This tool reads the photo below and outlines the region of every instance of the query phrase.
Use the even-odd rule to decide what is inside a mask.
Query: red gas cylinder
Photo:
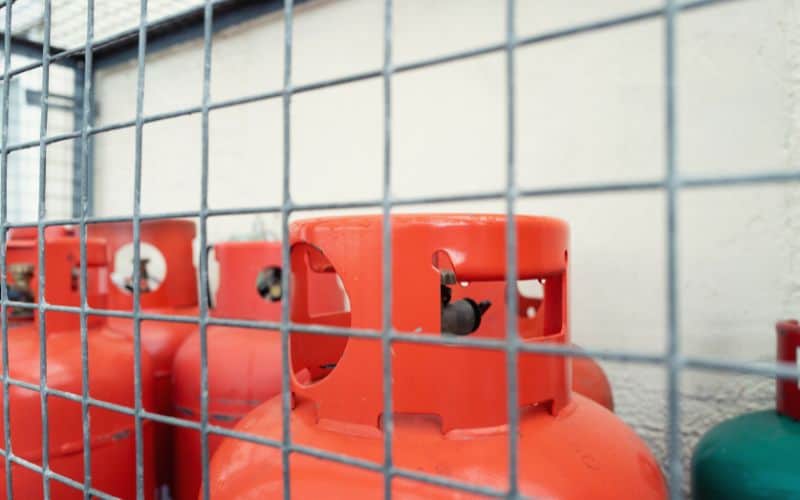
[[[136,498],[136,463],[134,418],[121,413],[93,406],[89,408],[92,487],[114,496],[125,498]],[[90,394],[92,398],[132,408],[135,404],[134,383],[134,348],[129,340],[107,328],[103,317],[87,316],[87,333]],[[48,311],[46,317],[47,387],[81,396],[82,392],[82,376],[80,315],[72,313]],[[49,468],[55,472],[82,483],[84,475],[82,419],[81,403],[51,394],[48,398]],[[80,242],[76,237],[47,236],[45,246],[45,298],[48,304],[79,306]],[[11,445],[15,455],[38,465],[42,464],[42,424],[40,392],[12,385],[9,394]],[[30,318],[10,323],[8,331],[9,373],[12,378],[33,384],[40,384],[40,318],[37,310]],[[103,308],[106,300],[106,248],[101,240],[91,239],[86,242],[87,282],[87,301],[91,307]],[[25,286],[33,299],[38,297],[38,264],[36,256],[36,239],[10,239],[7,244],[8,266],[25,266],[28,282]],[[15,498],[43,498],[42,475],[12,463],[13,494]],[[145,498],[152,498],[155,485],[152,470],[153,437],[151,424],[143,422]],[[141,363],[142,405],[150,411],[153,406],[153,368],[149,357],[143,352]],[[52,498],[83,498],[82,492],[51,479],[49,492]],[[6,496],[5,474],[0,474],[0,499]]]
[[[193,259],[193,242],[196,232],[194,222],[185,220],[155,220],[140,222],[140,260],[141,264],[140,301],[141,310],[148,313],[191,316],[197,316],[197,282]],[[156,413],[172,415],[171,373],[175,352],[190,333],[196,329],[196,324],[143,320],[140,327],[142,347],[151,355],[155,366]],[[89,236],[104,238],[108,244],[108,252],[112,272],[108,275],[109,309],[131,311],[133,307],[132,283],[133,265],[133,227],[131,222],[92,224],[87,227]],[[172,469],[173,426],[156,424],[156,450],[157,481],[161,490],[168,488]],[[133,321],[125,318],[108,318],[109,328],[133,337]]]
[[[393,463],[399,467],[502,490],[508,489],[508,453],[506,355],[505,351],[395,341],[392,346],[392,381],[394,418]],[[665,499],[666,488],[657,463],[641,439],[607,409],[570,389],[571,360],[561,356],[528,353],[519,355],[517,386],[520,416],[519,451],[519,488],[525,496],[562,499],[609,498]],[[455,335],[501,339],[505,337],[505,300],[489,304],[481,289],[484,283],[499,283],[505,279],[505,217],[492,215],[400,215],[392,217],[393,327],[399,331],[435,336]],[[291,339],[293,408],[290,418],[292,443],[383,463],[382,412],[382,350],[380,340],[293,333]],[[298,222],[292,226],[292,321],[311,321],[305,300],[310,276],[322,271],[337,272],[349,297],[349,325],[355,328],[381,329],[382,313],[382,218],[375,216],[318,219]],[[542,279],[543,295],[534,316],[519,317],[521,340],[527,344],[568,344],[567,262],[568,226],[560,220],[535,217],[517,217],[518,273],[520,280]],[[282,494],[281,454],[278,449],[227,438],[213,457],[210,486],[213,498],[274,498]],[[379,498],[383,492],[383,477],[373,472],[296,453],[291,455],[291,490],[293,498],[365,498]],[[280,397],[271,399],[242,420],[236,430],[280,440],[282,432]],[[391,485],[397,498],[465,498],[469,495],[403,478],[394,478]],[[460,291],[449,283],[468,282]]]
[[[209,424],[232,428],[247,413],[261,403],[279,393],[281,385],[281,359],[280,336],[276,331],[211,325],[207,329]],[[219,264],[219,285],[211,315],[217,318],[280,321],[280,281],[281,243],[263,242],[230,242],[214,245],[214,254]],[[175,412],[178,416],[200,422],[200,337],[197,331],[185,341],[176,355],[173,375]],[[199,432],[182,427],[176,429],[175,462],[175,494],[178,499],[196,499],[201,483],[201,442]],[[314,310],[343,308],[342,295],[332,274],[316,287],[330,292],[321,300],[328,300],[328,304],[316,304]],[[213,433],[209,438],[209,457],[223,439]]]

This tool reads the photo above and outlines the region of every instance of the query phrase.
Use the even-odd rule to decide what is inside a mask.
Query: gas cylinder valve
[[[30,282],[34,274],[34,266],[31,264],[9,264],[9,273],[12,279],[8,286],[9,292],[9,297],[13,300],[24,302],[33,302],[34,298],[30,286]]]
[[[442,316],[441,323],[443,332],[461,336],[471,334],[479,328],[482,316],[491,305],[490,301],[482,301],[478,303],[469,298],[465,298],[446,305],[442,309]]]
[[[34,303],[34,297],[30,286],[30,282],[34,274],[34,266],[31,264],[11,264],[9,267],[9,273],[12,279],[8,286],[8,297],[11,301]],[[33,309],[11,308],[11,315],[16,318],[33,318]]]
[[[152,291],[151,282],[158,283],[158,280],[151,276],[148,269],[148,265],[151,260],[148,258],[139,258],[140,267],[139,273],[140,277],[140,293],[147,293]],[[126,276],[124,280],[123,286],[128,292],[133,293],[134,291],[134,284],[135,275],[133,267],[131,276]],[[132,264],[136,261],[132,260]]]
[[[280,267],[273,266],[266,268],[259,273],[256,284],[258,292],[262,297],[276,303],[281,300],[282,294],[282,273]]]
[[[442,332],[461,336],[470,334],[476,331],[480,326],[482,315],[491,307],[491,302],[487,300],[478,302],[470,298],[466,298],[451,302],[452,296],[452,291],[449,285],[456,283],[455,276],[452,271],[443,271],[440,288],[441,296],[441,328]]]

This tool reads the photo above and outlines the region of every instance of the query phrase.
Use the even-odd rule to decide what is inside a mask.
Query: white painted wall
[[[664,173],[663,22],[655,20],[518,49],[516,59],[519,182],[522,188],[659,179]],[[698,176],[800,169],[800,0],[742,1],[681,14],[678,26],[677,76],[678,162],[682,174]],[[678,226],[682,347],[686,354],[741,360],[771,359],[774,351],[773,321],[800,313],[800,186],[793,184],[691,190],[681,194]],[[519,200],[519,211],[565,217],[572,226],[572,319],[574,338],[584,346],[658,352],[665,346],[665,198],[659,191]],[[393,185],[397,196],[436,195],[502,189],[505,183],[505,130],[504,55],[495,54],[398,75],[393,78]],[[292,108],[292,196],[296,202],[323,202],[380,197],[381,191],[382,141],[382,81],[374,79],[294,96]],[[211,112],[210,121],[210,205],[216,208],[279,204],[281,191],[282,115],[280,98]],[[382,3],[368,0],[319,0],[296,8],[293,77],[296,85],[382,67]],[[396,2],[394,56],[398,64],[503,40],[503,1],[423,1]],[[142,205],[145,212],[198,209],[200,180],[200,117],[194,115],[145,126]],[[214,35],[211,97],[215,101],[280,89],[283,69],[282,19],[279,15],[255,19]],[[684,378],[684,435],[687,460],[695,440],[709,425],[747,408],[771,406],[772,388],[770,381],[689,373]],[[145,114],[198,106],[201,95],[202,43],[196,40],[147,56]],[[665,417],[664,370],[608,363],[621,415],[639,431],[663,458]],[[96,208],[99,215],[130,213],[132,200],[133,128],[96,137]],[[658,1],[519,1],[518,34],[526,35],[659,5]],[[134,118],[136,63],[132,61],[98,71],[96,86],[100,125]],[[249,230],[253,216],[217,218],[210,223],[211,238],[218,241]],[[416,207],[412,210],[504,210],[501,201]],[[265,223],[277,231],[279,219],[265,216]]]

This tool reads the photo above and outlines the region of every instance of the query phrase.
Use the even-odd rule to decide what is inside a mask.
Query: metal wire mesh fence
[[[39,123],[41,116],[41,69],[23,74],[10,82],[9,97],[9,141],[15,143],[35,139],[40,134]],[[38,151],[32,147],[9,156],[8,169],[10,181],[7,188],[8,219],[15,222],[35,219],[38,211],[37,206],[38,179],[36,167],[39,161]],[[49,168],[47,172],[50,182],[46,194],[50,216],[68,217],[73,215],[73,192],[74,168],[76,164],[75,152],[69,143],[61,142],[49,148]],[[74,130],[79,127],[74,114],[81,108],[74,95],[75,76],[72,68],[64,66],[54,66],[51,71],[48,110],[49,131],[57,133]],[[31,58],[21,54],[13,54],[12,58],[17,64],[30,62]]]
[[[144,113],[146,54],[150,27],[147,0],[140,0],[138,28],[123,35],[137,39],[137,83],[135,119],[94,127],[94,54],[116,37],[95,37],[95,1],[87,0],[84,46],[51,52],[52,0],[43,0],[42,52],[40,60],[12,67],[12,2],[4,2],[4,61],[2,95],[2,146],[0,150],[0,273],[2,278],[4,441],[6,496],[12,498],[12,465],[17,465],[41,474],[44,496],[49,498],[51,480],[84,492],[85,497],[111,498],[92,486],[89,408],[104,408],[135,418],[137,497],[145,498],[143,424],[149,421],[199,430],[202,444],[202,497],[209,498],[209,435],[227,436],[279,449],[282,455],[284,498],[292,498],[290,457],[298,453],[379,473],[384,477],[384,497],[391,498],[393,479],[401,478],[487,496],[515,498],[519,496],[519,421],[517,394],[517,370],[519,353],[542,353],[662,366],[667,378],[667,414],[668,480],[672,497],[682,497],[681,400],[679,390],[682,371],[688,368],[788,378],[800,375],[796,367],[778,364],[752,364],[683,355],[679,339],[680,290],[678,284],[678,193],[698,187],[800,182],[800,173],[780,171],[723,176],[693,177],[682,175],[677,161],[676,114],[676,24],[682,12],[730,2],[721,0],[667,1],[660,7],[528,36],[518,36],[515,24],[515,0],[506,0],[505,39],[492,45],[403,64],[393,63],[393,1],[384,0],[383,66],[370,71],[295,86],[292,76],[293,36],[293,1],[283,3],[284,41],[283,86],[219,102],[211,99],[212,40],[215,6],[221,2],[206,1],[203,7],[203,61],[201,105],[150,115]],[[662,190],[666,200],[667,342],[660,354],[522,343],[517,333],[517,304],[511,300],[506,311],[507,340],[456,338],[395,331],[392,326],[392,209],[400,206],[481,200],[504,200],[509,222],[516,216],[516,203],[520,198]],[[283,268],[290,267],[289,222],[291,214],[316,209],[380,208],[383,215],[382,329],[371,330],[297,324],[290,321],[289,293],[282,294],[281,321],[249,321],[209,317],[208,254],[199,252],[199,315],[193,318],[141,311],[141,222],[149,219],[197,218],[200,249],[208,247],[208,219],[219,216],[270,213],[281,215]],[[517,173],[515,55],[518,48],[652,19],[664,19],[664,48],[663,59],[666,175],[659,181],[584,184],[535,189],[520,189]],[[509,433],[507,491],[398,467],[393,460],[392,344],[401,338],[403,342],[460,346],[504,351],[507,361]],[[392,80],[398,74],[488,54],[505,54],[505,126],[507,134],[504,190],[481,193],[415,197],[392,196]],[[383,358],[383,463],[376,463],[295,443],[288,423],[291,409],[289,347],[290,331],[380,340]],[[291,138],[292,98],[296,95],[370,79],[380,79],[383,84],[383,193],[381,197],[332,203],[294,203],[290,190],[292,171]],[[216,325],[281,331],[283,433],[280,441],[216,426],[209,421],[207,327]],[[280,98],[283,127],[282,203],[228,210],[209,207],[209,112],[218,109]],[[145,320],[197,324],[201,340],[201,422],[147,411],[142,405],[141,324]],[[142,214],[143,129],[146,124],[187,115],[201,115],[200,205],[196,210]],[[39,323],[40,353],[39,385],[12,378],[9,373],[8,309],[20,308],[71,313],[81,317],[82,394],[73,394],[47,387],[46,322]],[[87,301],[87,226],[97,222],[133,221],[133,310],[129,312],[92,308]],[[87,316],[91,316],[131,318],[134,324],[135,406],[128,407],[93,398],[88,376]],[[91,152],[93,137],[119,129],[135,130],[131,216],[98,217],[91,214]],[[81,240],[80,278],[81,306],[50,305],[46,301],[44,234],[48,226],[76,224]],[[84,478],[82,483],[53,471],[49,466],[48,398],[63,398],[82,405]],[[34,226],[38,234],[38,302],[33,304],[9,300],[6,258],[7,229]],[[39,392],[43,426],[41,465],[15,455],[11,434],[9,392],[13,386]],[[76,141],[79,166],[76,213],[66,217],[47,204],[49,146],[71,140]],[[57,133],[49,120],[56,96],[49,91],[52,66],[69,58],[81,58],[81,118],[72,130]],[[9,180],[14,174],[10,155],[25,151],[38,151],[38,180],[36,221],[13,217],[9,210]],[[40,124],[38,139],[16,140],[12,133],[13,82],[29,72],[41,69]],[[515,224],[506,224],[507,294],[515,293],[517,242]],[[283,291],[291,287],[290,273],[282,273]]]

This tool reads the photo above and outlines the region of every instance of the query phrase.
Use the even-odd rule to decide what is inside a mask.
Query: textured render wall
[[[517,53],[517,98],[519,181],[522,187],[659,179],[664,173],[663,23],[656,20],[519,49]],[[741,1],[682,14],[678,26],[678,162],[684,175],[705,175],[800,169],[800,2],[793,0]],[[773,321],[800,313],[800,186],[793,184],[691,190],[680,195],[679,234],[682,344],[685,353],[739,360],[771,360],[774,352]],[[574,338],[585,346],[660,352],[665,342],[664,196],[656,192],[519,200],[519,211],[563,216],[572,224],[571,279],[572,325]],[[491,55],[396,76],[393,81],[393,182],[396,195],[407,196],[503,189],[505,153],[503,55]],[[317,202],[378,197],[381,192],[382,138],[382,85],[379,79],[294,96],[292,114],[292,193],[296,202]],[[282,137],[280,99],[211,112],[210,204],[215,208],[280,203]],[[382,8],[379,1],[317,1],[296,10],[293,75],[296,84],[378,68],[382,65]],[[395,60],[400,63],[502,40],[503,2],[488,1],[396,2]],[[146,125],[144,133],[144,211],[196,209],[199,203],[200,118],[193,116]],[[214,36],[212,95],[214,101],[279,88],[282,80],[282,28],[280,16],[256,19]],[[750,377],[687,372],[683,379],[683,428],[687,462],[696,439],[711,425],[740,411],[772,405],[772,381]],[[647,439],[659,457],[664,457],[665,374],[660,368],[607,363],[615,387],[619,414]],[[200,103],[202,46],[198,40],[147,56],[145,113],[155,113]],[[96,207],[99,214],[130,213],[134,131],[130,129],[96,137]],[[659,1],[519,1],[518,33],[529,34],[658,5]],[[98,71],[96,86],[102,124],[134,117],[136,68],[134,61]],[[252,216],[211,220],[211,239],[221,240],[252,228]],[[500,201],[407,208],[407,210],[503,210]],[[262,222],[278,231],[278,219],[267,215]]]

